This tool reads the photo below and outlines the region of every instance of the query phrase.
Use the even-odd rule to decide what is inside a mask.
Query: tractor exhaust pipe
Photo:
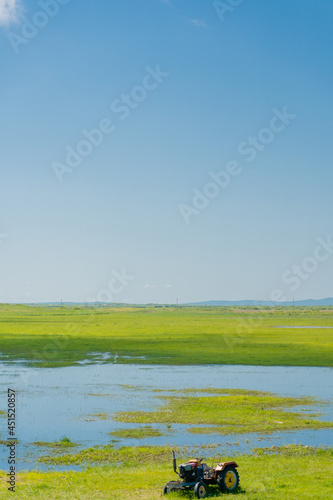
[[[172,459],[173,465],[173,469],[176,474],[178,474],[177,469],[177,463],[175,455],[175,451],[172,451],[173,457],[173,461]]]

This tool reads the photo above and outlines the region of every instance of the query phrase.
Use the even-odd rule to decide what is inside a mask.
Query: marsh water
[[[267,391],[284,396],[311,396],[328,401],[328,405],[313,406],[309,412],[321,412],[319,419],[333,421],[333,368],[232,366],[224,365],[180,366],[101,364],[86,365],[64,368],[43,369],[28,368],[18,363],[14,364],[0,364],[1,410],[5,411],[7,388],[15,389],[17,393],[17,438],[19,442],[17,449],[20,469],[44,469],[43,465],[37,462],[38,454],[48,452],[31,445],[35,441],[54,442],[66,436],[80,445],[74,451],[91,446],[111,443],[116,446],[153,445],[165,444],[197,447],[212,444],[218,447],[213,450],[223,454],[247,452],[256,447],[289,444],[301,444],[315,446],[333,445],[333,433],[331,429],[284,432],[261,436],[257,434],[221,436],[216,434],[194,435],[187,432],[188,425],[173,425],[171,429],[156,425],[167,435],[142,439],[114,439],[109,433],[114,430],[141,426],[115,422],[111,415],[119,411],[140,410],[149,411],[164,403],[160,396],[171,390],[191,388],[234,388]],[[7,470],[7,449],[3,444],[0,448],[0,470]],[[6,421],[3,416],[0,420],[0,439],[6,440]],[[105,419],[97,418],[95,414],[105,414]]]

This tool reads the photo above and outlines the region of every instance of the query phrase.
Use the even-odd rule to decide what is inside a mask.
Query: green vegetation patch
[[[70,448],[74,447],[79,446],[78,444],[71,441],[69,437],[65,437],[60,440],[61,441],[49,442],[40,442],[40,441],[32,443],[34,446],[52,448]]]
[[[3,440],[0,439],[0,445],[3,446],[7,446],[9,442],[11,442],[15,441],[16,445],[20,443],[19,442],[17,439],[13,440],[8,440],[10,441],[6,440],[7,441]]]
[[[292,444],[292,445],[275,446],[264,448],[256,448],[252,451],[259,456],[265,454],[275,454],[287,456],[299,457],[312,456],[316,456],[320,455],[332,460],[333,458],[333,448],[329,447],[315,447],[309,446],[297,445]]]
[[[99,412],[101,413],[98,413],[86,416],[82,416],[81,419],[85,421],[90,422],[98,420],[109,420],[112,418],[112,414],[107,413],[103,412]]]
[[[166,461],[170,456],[170,449],[167,447],[156,446],[136,447],[126,447],[116,448],[112,445],[106,445],[100,447],[98,446],[77,452],[78,453],[63,455],[57,455],[55,451],[53,454],[45,455],[38,460],[44,463],[60,465],[75,465],[99,463],[106,463],[118,466],[135,467],[145,463],[157,463]]]
[[[150,426],[145,426],[138,428],[125,429],[121,429],[108,433],[111,435],[120,438],[142,439],[152,437],[160,437],[166,435],[166,434],[159,430]]]
[[[148,412],[136,411],[117,413],[113,418],[117,421],[126,423],[165,424],[183,424],[192,425],[187,430],[192,433],[217,433],[222,434],[265,433],[305,429],[316,429],[332,427],[332,423],[315,420],[316,415],[305,415],[300,411],[293,410],[298,406],[309,406],[320,403],[312,398],[305,397],[301,398],[282,397],[267,393],[252,391],[221,389],[210,389],[212,395],[199,396],[193,395],[189,391],[185,391],[178,396],[160,396],[165,401],[163,406],[153,411]],[[208,392],[210,390],[200,390],[204,392]]]
[[[87,393],[87,396],[96,397],[112,397],[112,395],[108,393]]]
[[[91,467],[79,472],[68,471],[64,472],[20,472],[16,496],[22,500],[29,500],[33,498],[40,500],[98,500],[102,498],[106,500],[155,500],[160,498],[165,483],[176,478],[172,469],[170,448],[154,448],[147,447],[138,449],[126,448],[114,452],[115,464]],[[333,448],[321,449],[291,446],[286,453],[257,453],[246,455],[207,457],[206,461],[210,465],[222,460],[234,460],[239,464],[240,486],[239,497],[243,500],[282,500],[291,499],[331,500],[333,496],[332,462]],[[0,476],[0,499],[8,499],[8,493],[5,487],[6,476],[4,471]],[[190,458],[187,449],[177,450],[178,464]],[[193,491],[185,495],[180,493],[169,495],[174,498],[194,500]],[[209,487],[209,497],[223,498],[216,487]]]

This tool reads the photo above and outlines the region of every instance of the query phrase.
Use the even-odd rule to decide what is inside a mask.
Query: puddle
[[[19,470],[36,469],[43,470],[46,466],[36,465],[37,457],[43,451],[28,443],[39,441],[50,442],[57,441],[66,436],[81,446],[75,450],[114,442],[114,446],[157,445],[183,445],[205,447],[210,445],[217,446],[216,451],[227,454],[231,451],[247,452],[255,447],[301,443],[308,446],[333,445],[333,431],[329,429],[288,432],[280,432],[262,437],[256,434],[223,436],[212,434],[193,435],[185,430],[189,426],[173,425],[171,430],[165,426],[155,426],[167,435],[142,439],[120,439],[108,434],[114,430],[132,427],[112,420],[114,412],[136,410],[149,411],[164,403],[159,397],[169,391],[190,388],[234,388],[267,391],[286,396],[309,396],[329,400],[333,393],[333,368],[232,366],[220,365],[187,366],[98,364],[48,369],[23,367],[5,364],[0,365],[0,410],[5,410],[5,395],[9,386],[17,391],[17,429]],[[331,398],[329,404],[311,408],[310,413],[321,412],[320,419],[333,421],[333,402]],[[7,448],[0,445],[0,470],[7,470]],[[5,419],[0,419],[0,439],[6,440]],[[101,413],[111,415],[111,420],[89,419],[92,415]],[[214,448],[209,453],[216,453]]]

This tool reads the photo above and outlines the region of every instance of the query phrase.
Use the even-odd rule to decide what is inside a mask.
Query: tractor
[[[193,459],[180,465],[177,472],[177,463],[175,453],[173,450],[173,469],[180,479],[176,481],[169,481],[164,487],[163,493],[167,494],[174,491],[185,490],[194,490],[195,498],[205,498],[208,490],[208,485],[217,485],[221,491],[227,493],[237,491],[239,484],[239,475],[237,470],[238,464],[233,461],[218,463],[216,467],[210,467],[205,463],[203,463],[203,458],[199,459]]]

